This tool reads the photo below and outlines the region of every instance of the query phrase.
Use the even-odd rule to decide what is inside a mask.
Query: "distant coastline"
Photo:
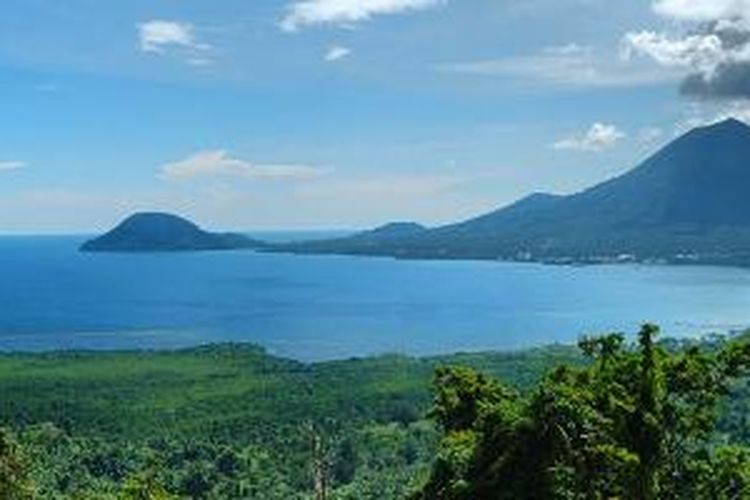
[[[544,193],[535,193],[512,204],[462,222],[430,227],[410,221],[397,221],[353,234],[301,241],[265,241],[237,233],[211,232],[180,216],[161,212],[143,212],[130,215],[110,231],[83,244],[80,250],[90,252],[178,252],[245,249],[289,254],[329,254],[394,257],[399,259],[496,260],[550,264],[582,265],[626,263],[735,266],[747,267],[750,263],[750,204],[746,188],[750,181],[747,159],[750,155],[750,125],[730,119],[708,126],[695,128],[670,143],[629,172],[574,194],[564,196]]]

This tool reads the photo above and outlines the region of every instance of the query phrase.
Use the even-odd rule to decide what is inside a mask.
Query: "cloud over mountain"
[[[623,40],[626,58],[633,55],[646,55],[662,66],[683,68],[687,73],[680,86],[681,94],[693,97],[712,99],[739,99],[750,98],[750,0],[656,0],[652,6],[655,12],[670,19],[695,23],[690,31],[678,37],[652,31],[635,32],[626,34]]]

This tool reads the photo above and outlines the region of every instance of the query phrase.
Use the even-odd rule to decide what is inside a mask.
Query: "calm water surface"
[[[80,237],[1,237],[0,242],[0,350],[42,350],[64,348],[172,348],[219,341],[257,342],[275,353],[306,360],[338,358],[388,352],[427,354],[467,350],[508,349],[575,340],[582,334],[618,330],[633,331],[644,320],[659,322],[670,335],[696,335],[750,326],[750,271],[732,268],[633,266],[564,267],[490,262],[399,261],[373,258],[276,255],[236,252],[130,255],[77,253]]]

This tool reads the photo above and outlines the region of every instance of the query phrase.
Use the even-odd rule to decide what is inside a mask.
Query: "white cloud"
[[[633,55],[647,56],[663,68],[679,68],[684,72],[680,90],[683,95],[715,100],[750,98],[750,89],[747,84],[750,78],[750,0],[652,0],[652,6],[655,12],[674,21],[689,22],[687,34],[677,37],[660,32],[646,31],[625,34],[622,42],[624,59],[631,59]]]
[[[0,171],[7,171],[20,169],[26,166],[26,162],[16,161],[0,161]]]
[[[723,99],[742,97],[750,97],[747,82],[750,75],[750,25],[744,25],[742,20],[706,22],[699,27],[700,32],[694,32],[681,37],[671,37],[663,33],[648,31],[626,34],[622,41],[622,54],[624,59],[631,59],[635,56],[645,56],[665,68],[678,68],[684,72],[680,90],[684,95]]]
[[[190,60],[209,61],[206,57],[194,56],[210,50],[211,46],[198,40],[195,34],[195,29],[193,25],[185,22],[165,20],[151,20],[137,25],[139,38],[139,46],[142,51],[157,54],[162,54],[171,49],[181,49],[191,54]]]
[[[569,44],[561,46],[546,48],[535,54],[517,56],[460,63],[444,64],[437,67],[439,71],[459,74],[490,77],[504,77],[567,87],[626,87],[652,84],[675,80],[676,76],[673,71],[658,68],[638,66],[616,57],[606,57],[598,55],[592,48],[575,44]]]
[[[341,60],[351,55],[351,49],[341,46],[330,46],[323,57],[326,62],[333,62]]]
[[[684,20],[701,21],[709,21],[728,18],[743,17],[750,17],[750,0],[656,0],[653,4],[654,11],[663,16]]]
[[[368,20],[373,17],[378,15],[395,14],[407,11],[426,9],[442,3],[443,0],[304,0],[291,4],[287,9],[287,13],[280,23],[281,29],[288,32],[294,32],[304,27],[325,24],[346,25]]]
[[[553,148],[561,150],[570,150],[592,152],[600,152],[614,147],[617,142],[625,137],[625,133],[620,130],[614,125],[597,122],[593,124],[583,136],[579,137],[571,137],[560,140],[554,143]]]
[[[232,177],[250,179],[285,180],[302,180],[315,178],[327,172],[325,170],[304,165],[282,164],[255,164],[239,159],[231,157],[226,151],[220,150],[200,152],[182,160],[164,165],[160,167],[159,177],[166,180],[183,180],[206,177]]]
[[[634,55],[645,55],[650,57],[659,64],[668,67],[687,68],[705,70],[711,70],[725,58],[725,51],[721,39],[715,34],[690,35],[682,38],[670,38],[664,34],[651,31],[643,31],[636,33],[627,33],[623,39],[623,57],[629,59]]]

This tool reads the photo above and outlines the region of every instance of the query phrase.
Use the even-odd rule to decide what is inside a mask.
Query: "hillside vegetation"
[[[552,365],[582,361],[573,347],[554,347],[508,354],[471,354],[421,359],[393,356],[310,364],[270,356],[261,349],[250,345],[217,345],[173,352],[83,352],[0,355],[0,420],[11,432],[4,433],[5,453],[15,449],[36,498],[158,498],[155,492],[182,497],[283,499],[310,498],[317,478],[325,477],[329,498],[403,498],[418,487],[428,474],[438,435],[433,423],[425,418],[431,399],[430,381],[436,365],[457,364],[472,366],[512,382],[520,390],[528,390]],[[138,492],[149,491],[151,496],[136,496]]]
[[[226,344],[172,352],[79,352],[0,355],[0,498],[164,499],[168,498],[335,499],[670,498],[745,498],[750,492],[750,453],[747,448],[749,391],[746,377],[750,348],[745,338],[655,343],[655,328],[647,326],[633,346],[620,334],[584,340],[579,347],[555,346],[513,353],[485,353],[426,358],[391,356],[310,364],[275,357],[254,346]]]

